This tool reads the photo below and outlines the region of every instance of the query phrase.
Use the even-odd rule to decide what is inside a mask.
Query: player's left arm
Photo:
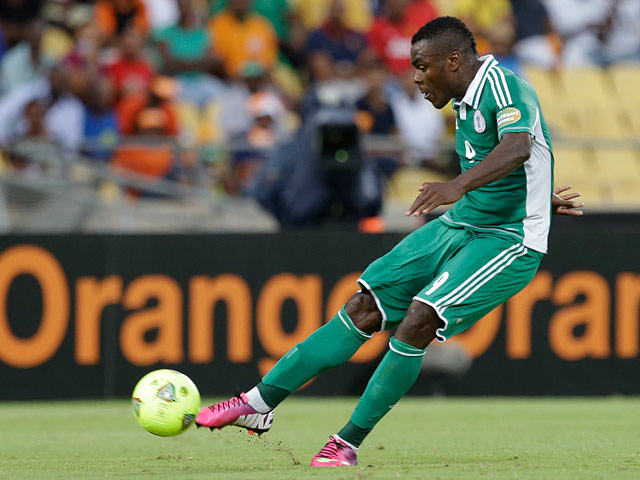
[[[425,182],[419,188],[419,194],[406,214],[417,216],[428,213],[439,206],[451,204],[457,201],[466,193],[501,179],[519,167],[531,156],[531,135],[528,131],[521,132],[508,132],[503,135],[499,144],[480,162],[473,167],[462,173],[452,180],[446,183],[436,182]]]

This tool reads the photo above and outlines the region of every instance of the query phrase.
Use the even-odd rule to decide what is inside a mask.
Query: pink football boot
[[[212,430],[216,428],[220,429],[226,426],[232,425],[247,429],[251,434],[256,433],[261,434],[267,432],[271,427],[273,423],[273,411],[264,414],[258,413],[248,404],[248,399],[243,392],[239,395],[235,396],[228,400],[211,405],[200,410],[196,418],[196,425],[199,427],[208,427]]]
[[[314,456],[310,466],[321,467],[348,466],[357,465],[357,449],[353,447],[336,435],[333,435],[319,453]]]

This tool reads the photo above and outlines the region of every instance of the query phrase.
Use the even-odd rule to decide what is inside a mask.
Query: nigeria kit
[[[453,105],[456,112],[456,148],[463,172],[481,162],[498,144],[506,132],[528,132],[531,136],[531,156],[526,162],[502,179],[467,193],[447,212],[409,235],[387,254],[372,263],[362,274],[359,283],[372,293],[383,318],[383,329],[393,327],[402,321],[412,300],[417,300],[432,306],[446,325],[437,331],[437,339],[442,341],[464,330],[526,286],[534,276],[547,249],[547,239],[550,226],[553,177],[553,157],[549,133],[535,92],[532,87],[489,55],[481,58],[482,64],[462,99],[454,99]]]

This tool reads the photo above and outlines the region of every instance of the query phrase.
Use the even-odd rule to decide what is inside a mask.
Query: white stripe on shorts
[[[528,250],[522,245],[523,250],[517,251],[510,253],[507,257],[488,272],[473,285],[469,287],[471,290],[468,289],[459,296],[448,305],[443,307],[442,310],[444,312],[448,306],[457,305],[462,303],[481,287],[501,272],[518,258],[527,254]]]
[[[444,303],[449,301],[451,298],[456,296],[463,289],[477,277],[481,275],[487,269],[491,267],[494,263],[499,261],[503,257],[521,246],[521,244],[514,244],[509,248],[503,251],[484,265],[474,273],[464,282],[447,295],[435,302],[435,306],[440,306]]]

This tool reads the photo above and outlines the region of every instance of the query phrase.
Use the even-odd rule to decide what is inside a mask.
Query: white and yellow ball
[[[191,379],[178,371],[166,369],[152,371],[147,374],[137,383],[132,395],[132,407],[134,415],[139,424],[148,431],[158,436],[172,436],[183,432],[193,423],[198,413],[201,401],[199,391]]]

